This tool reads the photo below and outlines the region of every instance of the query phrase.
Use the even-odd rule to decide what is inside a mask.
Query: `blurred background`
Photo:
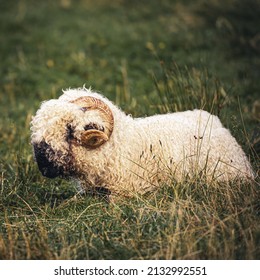
[[[198,0],[194,1],[186,0],[148,0],[129,1],[121,0],[95,0],[70,0],[38,1],[28,0],[8,1],[0,0],[0,25],[1,83],[0,87],[1,103],[4,95],[9,95],[8,101],[15,102],[12,98],[19,101],[26,100],[26,105],[31,98],[36,102],[58,96],[62,88],[79,87],[84,84],[102,92],[118,102],[122,92],[138,99],[143,95],[150,96],[155,90],[151,76],[155,75],[160,79],[162,62],[168,68],[173,63],[177,63],[180,68],[185,66],[199,70],[205,68],[229,88],[235,88],[234,93],[247,103],[248,110],[251,110],[254,102],[259,96],[259,50],[260,46],[259,19],[260,6],[258,0]]]

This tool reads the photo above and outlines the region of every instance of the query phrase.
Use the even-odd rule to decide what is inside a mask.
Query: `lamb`
[[[31,123],[31,141],[34,151],[34,156],[42,175],[51,178],[59,176],[66,179],[76,179],[82,190],[93,192],[105,191],[110,195],[131,197],[135,194],[143,194],[170,183],[174,180],[181,182],[190,178],[199,178],[208,182],[214,181],[218,182],[240,180],[248,182],[254,179],[254,174],[251,166],[241,147],[227,129],[223,127],[218,117],[202,110],[179,112],[142,118],[133,118],[126,114],[104,96],[84,87],[82,88],[65,90],[59,98],[43,102],[33,119]]]

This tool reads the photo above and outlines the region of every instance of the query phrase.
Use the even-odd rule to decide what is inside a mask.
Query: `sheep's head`
[[[113,115],[108,105],[100,99],[90,96],[83,96],[74,100],[68,101],[52,100],[45,102],[37,112],[32,121],[32,134],[31,141],[34,148],[34,154],[39,168],[43,175],[47,177],[52,178],[59,176],[66,177],[77,175],[80,169],[80,162],[77,161],[77,155],[101,148],[109,139],[113,131],[114,123]]]

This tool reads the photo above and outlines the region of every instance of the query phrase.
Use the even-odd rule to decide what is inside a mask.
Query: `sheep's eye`
[[[67,128],[66,140],[68,141],[74,138],[74,129],[70,126],[72,125],[68,125]]]
[[[90,123],[84,126],[84,130],[87,130],[98,129],[97,125],[93,123]]]
[[[90,123],[84,126],[84,130],[87,130],[85,131],[89,130],[96,129],[94,130],[104,131],[104,127],[102,126],[100,126],[94,123]]]

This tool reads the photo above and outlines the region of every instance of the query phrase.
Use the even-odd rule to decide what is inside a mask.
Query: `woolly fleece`
[[[54,153],[47,155],[50,160],[63,167],[69,175],[78,181],[82,189],[92,189],[96,187],[105,187],[112,193],[130,196],[136,193],[144,193],[169,183],[173,180],[180,181],[190,178],[200,178],[207,181],[229,181],[239,179],[246,181],[252,180],[254,176],[251,166],[241,147],[227,129],[223,127],[218,117],[201,110],[186,111],[135,119],[123,112],[105,97],[86,88],[68,89],[59,98],[43,102],[32,121],[31,126],[31,141],[34,146],[43,141],[51,147]],[[71,144],[67,139],[67,129],[68,125],[74,128],[74,138],[78,139],[86,124],[95,123],[100,126],[104,125],[101,116],[95,111],[82,112],[78,105],[69,102],[83,96],[91,96],[100,99],[108,105],[112,111],[114,118],[114,127],[111,137],[106,143],[95,149],[88,149],[80,145]]]

